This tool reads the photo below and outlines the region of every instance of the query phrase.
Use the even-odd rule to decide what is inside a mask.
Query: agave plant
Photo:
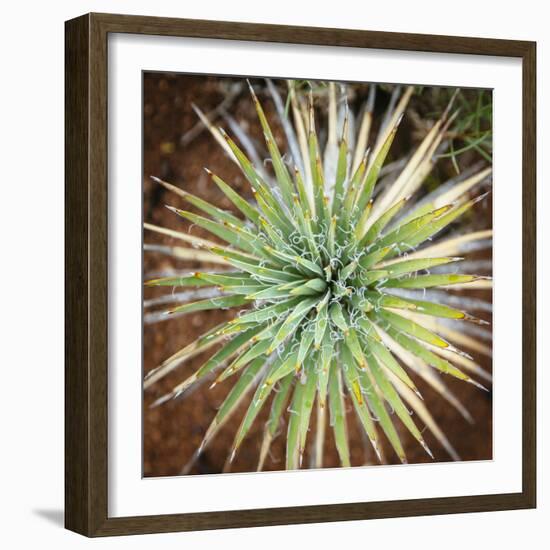
[[[170,235],[192,246],[182,255],[219,266],[213,269],[148,280],[146,286],[201,287],[170,295],[179,302],[161,314],[167,317],[208,310],[234,308],[234,318],[211,329],[146,375],[145,389],[196,355],[211,349],[215,351],[203,365],[156,402],[155,406],[184,394],[205,379],[217,383],[232,377],[235,381],[195,453],[196,458],[248,395],[248,406],[227,456],[230,464],[262,408],[271,407],[257,463],[261,471],[283,415],[287,414],[286,469],[299,469],[307,442],[311,442],[312,467],[322,467],[325,432],[330,423],[341,466],[350,466],[346,408],[351,405],[376,455],[380,458],[381,437],[386,437],[399,459],[406,463],[405,449],[395,423],[396,417],[431,457],[421,429],[426,426],[454,460],[459,457],[431,415],[412,378],[421,377],[467,417],[468,413],[444,384],[442,373],[484,389],[479,380],[491,378],[460,346],[487,353],[487,347],[461,326],[486,323],[465,311],[470,298],[449,290],[490,287],[490,278],[462,272],[456,266],[469,266],[459,254],[490,246],[491,230],[453,232],[448,230],[487,195],[473,192],[489,182],[491,168],[473,169],[427,193],[422,185],[446,145],[445,136],[455,117],[451,103],[416,148],[402,161],[383,166],[414,89],[397,87],[375,138],[372,134],[375,85],[358,117],[347,107],[345,87],[327,86],[328,121],[317,127],[313,95],[300,93],[290,81],[286,104],[271,81],[266,82],[287,142],[283,150],[279,147],[265,113],[252,87],[250,91],[264,136],[271,166],[269,172],[251,138],[228,117],[236,141],[196,109],[199,117],[242,172],[253,191],[254,201],[247,201],[228,183],[205,167],[208,176],[236,208],[230,213],[163,180],[152,178],[205,215],[167,206],[174,214],[208,231],[224,244],[147,224],[145,228]]]

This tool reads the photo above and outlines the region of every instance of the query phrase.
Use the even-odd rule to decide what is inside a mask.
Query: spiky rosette
[[[211,330],[148,374],[144,386],[148,387],[188,359],[217,345],[219,349],[195,372],[154,404],[180,395],[207,376],[215,376],[214,384],[233,376],[236,380],[204,437],[196,457],[227,420],[249,391],[255,390],[229,453],[230,463],[263,406],[274,393],[259,459],[260,470],[287,405],[289,412],[286,442],[286,469],[300,468],[315,404],[317,420],[313,443],[314,466],[321,467],[327,408],[341,465],[350,466],[344,399],[350,399],[370,443],[379,457],[382,431],[402,462],[407,460],[390,411],[395,414],[420,445],[431,455],[414,417],[425,423],[454,459],[457,455],[430,415],[408,371],[416,372],[452,403],[454,399],[436,373],[443,373],[483,388],[471,375],[488,377],[470,357],[450,342],[469,345],[472,339],[454,328],[452,321],[483,322],[440,299],[430,300],[426,289],[475,288],[490,286],[489,278],[456,272],[463,258],[456,255],[488,240],[491,232],[481,231],[434,240],[486,195],[471,196],[471,190],[489,178],[489,168],[443,186],[419,200],[413,199],[431,168],[453,117],[450,104],[399,172],[379,189],[375,187],[413,89],[407,87],[394,109],[388,113],[371,150],[367,148],[374,98],[371,92],[357,135],[350,130],[348,107],[341,107],[340,140],[336,137],[338,120],[335,85],[329,87],[328,134],[323,154],[317,137],[312,96],[307,107],[290,86],[288,102],[294,117],[294,126],[286,117],[276,88],[268,82],[289,146],[282,156],[259,100],[251,89],[273,170],[270,176],[261,164],[248,159],[254,152],[249,140],[239,139],[248,149],[248,155],[222,130],[212,127],[202,112],[198,114],[251,184],[255,200],[250,204],[222,179],[207,169],[207,174],[243,216],[232,214],[168,183],[154,179],[202,212],[205,216],[168,206],[175,214],[215,235],[225,246],[187,234],[148,226],[194,245],[180,256],[215,262],[224,268],[147,281],[148,286],[201,287],[180,297],[183,302],[166,312],[173,315],[222,308],[239,308],[235,318]]]

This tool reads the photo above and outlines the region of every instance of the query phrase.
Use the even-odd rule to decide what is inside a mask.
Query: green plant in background
[[[457,96],[457,102],[460,107],[460,116],[456,120],[449,134],[449,151],[440,153],[439,158],[450,158],[457,173],[461,173],[458,162],[459,156],[469,151],[474,151],[482,158],[488,162],[492,162],[492,112],[493,108],[491,92],[486,90],[463,90]],[[445,89],[433,89],[432,94],[436,96],[432,100],[437,104],[447,101]]]
[[[452,108],[453,98],[419,145],[403,161],[384,164],[414,88],[398,89],[374,138],[374,86],[357,118],[339,98],[336,84],[326,84],[328,115],[321,143],[312,96],[297,91],[304,87],[289,83],[287,101],[283,101],[276,87],[268,80],[267,87],[273,100],[287,144],[282,154],[258,98],[250,87],[272,166],[269,173],[247,134],[232,126],[242,148],[222,130],[215,128],[199,109],[197,113],[249,182],[256,200],[248,202],[218,175],[205,171],[241,215],[228,212],[164,181],[153,179],[201,211],[201,215],[168,205],[175,214],[215,235],[223,244],[146,224],[147,228],[179,238],[193,247],[181,250],[178,256],[215,263],[221,268],[146,281],[147,286],[201,287],[171,296],[180,301],[165,313],[172,316],[213,309],[236,308],[235,318],[210,330],[146,375],[145,389],[189,359],[211,348],[216,350],[200,368],[155,402],[154,406],[181,395],[210,376],[215,384],[232,376],[235,381],[194,455],[198,456],[249,393],[253,393],[227,456],[230,464],[263,406],[271,407],[257,463],[260,471],[284,414],[289,414],[286,438],[286,469],[300,468],[306,444],[311,443],[311,467],[323,466],[323,447],[328,418],[342,466],[350,466],[346,410],[348,399],[376,454],[380,459],[382,433],[402,462],[406,462],[405,450],[393,420],[396,416],[428,454],[432,455],[421,433],[424,424],[454,459],[459,457],[431,415],[409,373],[420,376],[469,419],[469,414],[444,384],[442,373],[484,389],[478,379],[491,377],[459,346],[490,354],[488,347],[460,328],[466,324],[485,324],[465,310],[475,300],[452,293],[451,289],[490,288],[490,278],[461,272],[470,265],[459,254],[490,246],[491,231],[455,231],[462,216],[487,195],[471,193],[490,180],[490,168],[481,169],[422,194],[422,185],[438,158],[447,151],[449,127],[458,128]],[[309,432],[313,414],[316,418],[314,434]]]

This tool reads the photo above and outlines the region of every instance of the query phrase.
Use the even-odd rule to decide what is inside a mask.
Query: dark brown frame
[[[533,267],[536,263],[536,46],[534,42],[271,25],[104,14],[88,14],[66,22],[65,32],[66,120],[65,149],[66,317],[65,397],[65,525],[69,529],[88,536],[99,536],[289,524],[533,508],[536,503],[536,274]],[[515,57],[522,59],[523,75],[523,329],[522,492],[518,493],[280,508],[112,518],[107,514],[107,432],[107,322],[107,223],[107,33],[124,33],[388,49]]]

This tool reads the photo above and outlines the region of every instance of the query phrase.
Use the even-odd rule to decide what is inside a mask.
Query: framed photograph
[[[88,536],[131,534],[531,508],[536,506],[535,377],[535,44],[531,42],[99,14],[89,14],[66,22],[66,528]]]

